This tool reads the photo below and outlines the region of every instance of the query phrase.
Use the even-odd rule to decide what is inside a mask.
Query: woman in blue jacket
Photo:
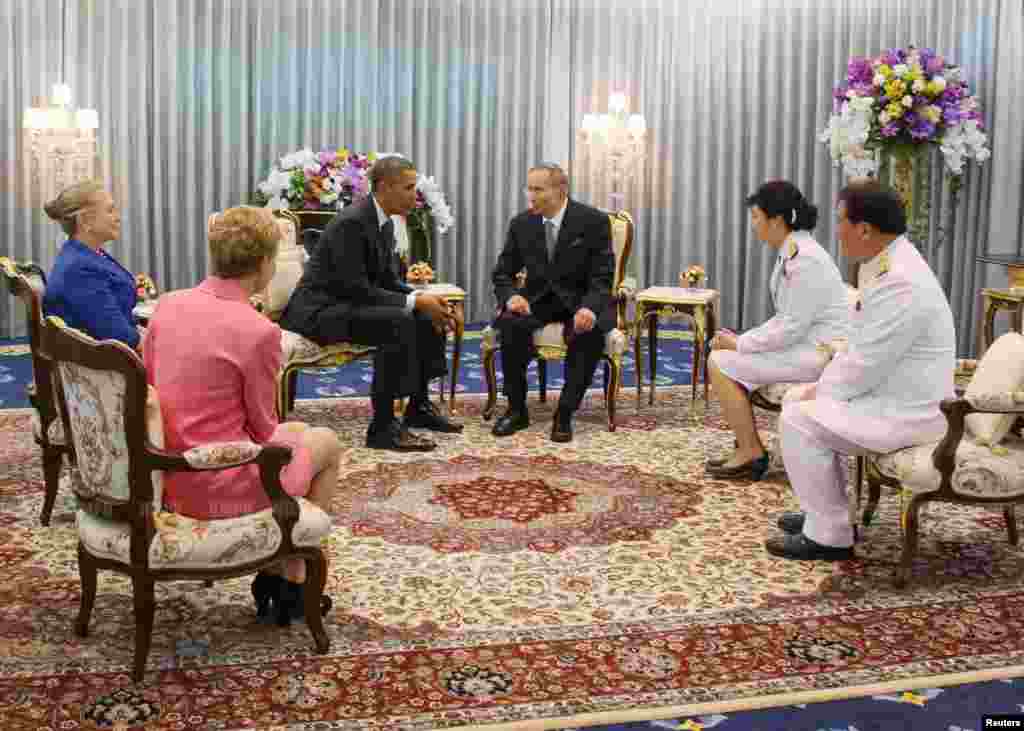
[[[60,224],[69,237],[59,252],[47,282],[43,305],[45,314],[59,316],[70,326],[81,330],[99,340],[116,339],[134,348],[139,348],[140,337],[133,311],[137,301],[135,277],[103,249],[104,244],[120,237],[120,213],[110,193],[98,181],[85,181],[67,188],[55,199],[46,204],[45,211],[50,218]]]

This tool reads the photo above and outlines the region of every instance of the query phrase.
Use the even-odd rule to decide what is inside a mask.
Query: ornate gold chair
[[[34,380],[27,387],[28,397],[35,410],[33,417],[33,437],[41,449],[45,487],[45,497],[40,519],[43,526],[49,525],[52,511],[58,492],[66,445],[63,427],[58,411],[52,384],[52,362],[44,350],[41,340],[41,330],[43,322],[42,303],[45,287],[45,275],[41,268],[33,263],[19,264],[6,257],[0,257],[0,267],[11,293],[22,301],[25,309]]]
[[[929,502],[940,501],[971,505],[1002,505],[1010,545],[1018,545],[1018,535],[1014,507],[1024,500],[1024,439],[1012,429],[1014,423],[1024,412],[1024,336],[1011,332],[995,342],[980,362],[959,361],[957,371],[961,374],[975,373],[962,396],[942,401],[941,408],[948,421],[947,433],[940,441],[866,457],[866,473],[870,497],[863,513],[863,525],[869,525],[879,502],[881,487],[885,485],[900,489],[900,521],[903,537],[902,557],[893,583],[900,588],[909,582],[918,541],[920,508]]]
[[[68,426],[72,484],[77,498],[78,560],[82,587],[80,610],[75,625],[76,634],[86,637],[97,588],[97,571],[104,568],[132,578],[135,627],[134,681],[142,681],[150,646],[155,606],[154,585],[156,581],[225,579],[253,573],[289,558],[303,558],[306,564],[305,618],[320,654],[330,649],[322,621],[320,603],[326,576],[326,559],[318,544],[331,530],[331,516],[307,500],[286,495],[280,484],[280,471],[291,459],[290,447],[242,442],[205,444],[181,453],[159,448],[146,433],[147,380],[143,364],[134,351],[116,341],[98,342],[51,316],[43,329],[43,339],[59,374],[58,402],[63,419]],[[233,519],[199,520],[161,510],[159,471],[194,471],[227,469],[250,463],[257,464],[272,508]]]
[[[634,226],[632,217],[625,211],[608,214],[611,228],[615,260],[615,275],[613,283],[613,294],[617,310],[617,326],[607,333],[602,357],[604,364],[604,393],[607,410],[609,431],[615,431],[615,410],[617,393],[621,382],[622,358],[627,346],[626,329],[626,306],[631,295],[635,293],[635,279],[631,285],[627,278],[627,270],[633,245]],[[563,334],[562,323],[552,323],[534,332],[534,344],[538,366],[539,395],[542,402],[546,401],[546,363],[550,360],[564,361],[568,350]],[[481,347],[484,372],[488,390],[488,397],[483,412],[483,418],[488,420],[493,416],[497,400],[497,382],[495,358],[500,346],[498,331],[491,325],[483,330]]]

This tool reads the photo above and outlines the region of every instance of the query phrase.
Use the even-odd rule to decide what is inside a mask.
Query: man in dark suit
[[[463,426],[446,419],[428,399],[428,381],[447,372],[444,331],[454,317],[445,299],[408,287],[398,278],[392,215],[407,215],[416,201],[416,169],[409,160],[394,155],[378,160],[370,170],[371,196],[342,210],[328,225],[281,317],[281,326],[323,345],[344,341],[376,346],[372,390],[373,420],[367,432],[366,447],[402,451],[430,451],[436,443],[408,432],[409,426],[441,432],[460,432]],[[402,424],[393,417],[393,401],[400,397],[410,397]]]
[[[508,399],[508,409],[491,430],[495,436],[507,436],[530,425],[526,402],[526,371],[531,354],[533,332],[552,322],[562,322],[569,349],[564,366],[565,378],[550,437],[558,443],[572,440],[572,418],[590,384],[604,346],[605,335],[616,323],[611,291],[615,264],[608,216],[601,211],[568,198],[568,177],[557,164],[542,164],[530,169],[527,180],[528,209],[511,220],[505,245],[492,275],[499,312],[494,324],[500,332],[505,395]],[[516,277],[525,270],[526,286],[516,289]]]

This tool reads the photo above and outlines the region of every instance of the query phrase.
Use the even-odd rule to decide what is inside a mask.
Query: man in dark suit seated
[[[614,327],[616,321],[611,292],[615,263],[608,215],[568,197],[568,177],[558,164],[542,164],[530,169],[527,180],[528,209],[511,219],[506,242],[492,275],[499,311],[494,324],[501,334],[502,366],[508,409],[491,430],[495,436],[507,436],[530,425],[526,402],[526,372],[533,348],[532,339],[534,331],[556,321],[562,323],[569,350],[564,364],[565,378],[550,437],[558,443],[572,440],[572,419],[593,379],[594,371],[603,350],[606,333]],[[516,277],[525,269],[526,285],[517,290]]]
[[[408,287],[398,276],[392,215],[407,215],[416,201],[416,168],[409,160],[394,155],[378,160],[370,170],[372,195],[343,209],[326,228],[280,320],[281,326],[323,345],[345,341],[376,346],[372,392],[373,420],[367,432],[366,447],[402,451],[430,451],[437,445],[408,431],[409,426],[441,432],[461,432],[462,426],[444,417],[428,399],[428,381],[446,373],[445,331],[455,317],[444,298]],[[393,417],[393,401],[401,396],[410,398],[402,424]]]

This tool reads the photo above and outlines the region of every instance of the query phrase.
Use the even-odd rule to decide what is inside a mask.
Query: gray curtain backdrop
[[[0,187],[0,253],[50,266],[61,232],[28,202],[21,131],[23,109],[60,80],[62,64],[76,104],[99,109],[101,172],[123,208],[123,236],[110,250],[131,270],[151,272],[161,290],[192,286],[205,275],[205,223],[208,213],[245,201],[279,156],[304,146],[344,145],[356,151],[403,152],[441,183],[455,212],[457,226],[437,243],[437,267],[443,278],[468,289],[470,320],[487,319],[494,308],[489,279],[510,216],[523,207],[526,169],[543,158],[568,166],[576,198],[606,206],[610,182],[581,155],[574,135],[584,113],[606,111],[610,91],[627,93],[630,111],[644,114],[648,122],[647,160],[627,189],[626,207],[637,217],[636,269],[641,285],[670,284],[687,264],[702,263],[723,299],[721,321],[728,326],[747,328],[770,316],[767,287],[771,253],[751,235],[742,199],[766,178],[789,178],[821,207],[817,238],[834,252],[831,203],[843,182],[817,138],[831,110],[831,91],[851,55],[873,55],[890,46],[914,44],[935,48],[962,65],[982,103],[994,155],[983,169],[971,168],[955,210],[947,188],[937,182],[932,204],[945,241],[933,236],[927,252],[954,305],[962,355],[973,351],[978,288],[1006,284],[1002,270],[975,263],[978,252],[1021,252],[1024,222],[1024,30],[1020,0],[690,0],[179,0],[5,0],[0,6],[3,183]],[[24,333],[22,314],[0,297],[0,338]]]

